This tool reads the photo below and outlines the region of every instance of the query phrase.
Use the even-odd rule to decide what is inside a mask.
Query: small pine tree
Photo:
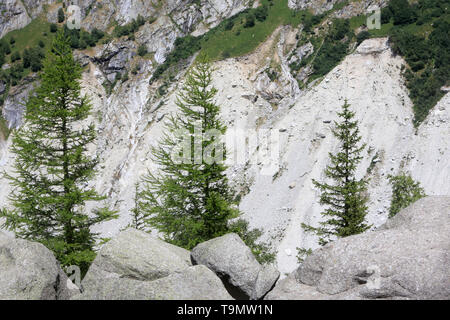
[[[58,23],[61,23],[65,21],[65,16],[63,8],[59,8],[58,13]]]
[[[400,210],[407,207],[411,204],[420,199],[426,196],[424,189],[420,185],[420,183],[415,181],[410,175],[403,173],[402,174],[395,176],[390,175],[388,178],[392,186],[392,197],[389,215],[390,218],[395,216]]]
[[[332,237],[344,237],[364,232],[371,227],[365,223],[365,217],[368,209],[366,205],[367,199],[365,195],[367,187],[367,183],[364,179],[358,180],[354,177],[358,165],[362,158],[361,153],[366,145],[357,146],[361,139],[359,133],[358,122],[353,120],[355,113],[349,110],[350,105],[345,101],[341,111],[337,114],[343,120],[339,123],[335,122],[334,136],[338,138],[341,143],[341,145],[338,153],[334,155],[329,153],[331,164],[326,167],[325,172],[326,177],[333,180],[334,184],[321,183],[313,180],[314,185],[321,191],[320,204],[329,207],[321,214],[328,219],[320,223],[321,227],[316,228],[302,223],[303,228],[307,231],[313,232],[319,236],[319,244],[324,245],[330,241]]]
[[[149,220],[150,224],[164,234],[167,241],[190,250],[199,243],[228,233],[228,221],[238,216],[238,211],[233,206],[233,195],[228,183],[225,173],[226,168],[223,162],[227,154],[223,153],[223,159],[208,164],[202,154],[198,154],[194,140],[205,136],[211,130],[216,130],[224,135],[226,128],[219,118],[220,107],[212,102],[217,90],[210,87],[212,79],[212,71],[209,64],[204,60],[197,63],[187,76],[184,87],[177,101],[180,113],[169,118],[168,130],[160,144],[152,150],[156,162],[161,168],[162,175],[149,173],[144,179],[146,186],[142,194],[147,203],[146,207],[150,216]],[[192,151],[190,155],[185,155],[183,160],[176,163],[173,159],[173,151],[184,143],[185,135],[179,134],[182,130],[191,137]],[[217,137],[203,139],[201,152],[207,148],[215,145],[219,148],[224,146],[219,142]],[[199,127],[201,136],[195,136]]]
[[[40,85],[26,103],[25,125],[14,134],[12,152],[16,155],[13,174],[5,174],[14,188],[9,198],[14,208],[11,212],[3,209],[0,215],[7,219],[3,226],[15,232],[18,237],[40,242],[52,250],[62,265],[78,265],[84,273],[95,256],[94,249],[98,235],[89,230],[92,226],[115,217],[114,213],[104,208],[96,210],[91,214],[85,213],[84,208],[86,201],[98,201],[106,199],[86,185],[94,174],[97,161],[86,154],[88,147],[96,138],[94,125],[82,125],[81,121],[85,120],[90,113],[91,105],[87,97],[81,95],[80,81],[83,68],[73,59],[70,43],[63,33],[59,32],[56,36],[51,50],[45,60]]]
[[[135,186],[134,207],[131,211],[132,215],[132,220],[128,226],[126,227],[128,228],[132,228],[143,231],[149,231],[148,226],[147,220],[148,218],[148,214],[144,209],[144,204],[142,200],[142,192],[141,192],[139,183],[136,183]]]

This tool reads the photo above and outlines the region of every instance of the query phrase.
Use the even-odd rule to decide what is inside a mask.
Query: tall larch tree
[[[177,100],[178,113],[169,118],[164,135],[159,144],[152,149],[153,157],[159,169],[158,173],[150,173],[144,177],[143,190],[140,194],[142,203],[139,207],[148,215],[146,219],[148,225],[162,233],[168,242],[190,250],[200,243],[231,232],[237,233],[251,249],[257,259],[262,263],[274,262],[275,256],[268,244],[256,241],[263,233],[258,229],[250,229],[247,221],[242,219],[235,200],[234,191],[230,188],[226,173],[225,163],[227,156],[226,148],[222,138],[226,131],[226,127],[220,119],[220,107],[214,101],[217,90],[212,85],[212,68],[206,57],[202,55],[187,74],[184,86]]]
[[[12,151],[15,155],[14,171],[10,174],[5,173],[13,188],[9,198],[13,206],[12,210],[2,210],[1,215],[7,219],[3,226],[13,231],[18,237],[40,242],[53,251],[62,265],[78,265],[84,272],[95,257],[94,248],[99,235],[91,232],[91,227],[101,222],[115,218],[115,213],[105,208],[96,209],[91,213],[86,213],[85,204],[89,201],[100,201],[105,199],[88,185],[95,172],[95,168],[98,162],[97,158],[88,155],[88,148],[96,138],[96,132],[93,124],[86,124],[91,108],[89,98],[81,94],[80,80],[82,76],[82,68],[74,59],[68,38],[60,31],[56,36],[44,62],[44,69],[40,76],[40,85],[30,97],[26,105],[26,112],[23,127],[14,133]]]
[[[323,183],[313,180],[313,184],[317,187],[320,192],[320,204],[327,208],[321,213],[325,220],[320,223],[320,227],[313,227],[302,223],[303,228],[307,231],[315,233],[319,238],[319,244],[324,245],[333,239],[361,233],[369,229],[371,226],[365,223],[365,218],[368,212],[366,191],[367,187],[367,181],[363,179],[356,179],[356,170],[362,158],[361,154],[366,145],[360,145],[361,137],[359,133],[358,122],[354,119],[355,113],[350,110],[350,106],[346,100],[341,110],[338,114],[340,121],[334,123],[333,135],[340,141],[340,147],[336,154],[329,153],[331,163],[325,168],[324,175],[331,183]]]
[[[143,193],[143,198],[147,204],[146,208],[150,216],[148,220],[151,226],[163,233],[169,242],[190,249],[199,243],[224,234],[228,232],[228,223],[230,219],[237,217],[238,212],[234,205],[232,190],[228,187],[228,181],[225,173],[226,167],[224,163],[226,158],[225,148],[220,139],[227,129],[219,117],[220,107],[213,102],[217,90],[211,86],[212,80],[212,69],[204,56],[188,73],[184,86],[177,100],[178,113],[170,117],[167,125],[165,134],[159,145],[152,150],[155,161],[159,166],[160,170],[158,174],[149,173],[145,178],[145,187]],[[208,148],[214,151],[209,162],[204,155]],[[212,132],[216,134],[208,136]]]

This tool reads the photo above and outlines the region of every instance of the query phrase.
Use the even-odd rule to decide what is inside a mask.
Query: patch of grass
[[[391,22],[389,22],[389,23],[381,25],[381,29],[373,29],[369,30],[369,32],[372,38],[382,37],[386,37],[390,34],[393,27],[393,23]]]
[[[254,14],[257,9],[246,10],[235,16],[223,22],[216,28],[207,33],[202,40],[202,52],[207,54],[213,60],[217,60],[222,59],[226,54],[226,57],[235,57],[244,55],[253,51],[271,35],[278,26],[283,25],[291,25],[296,28],[306,17],[312,15],[306,11],[297,11],[291,10],[288,6],[288,0],[263,0],[261,4],[267,6],[267,17],[262,21],[255,19],[253,27],[245,27],[247,16]],[[230,21],[234,22],[230,29],[231,24]]]
[[[24,28],[12,31],[5,35],[4,38],[9,43],[11,38],[15,38],[15,43],[11,47],[12,51],[17,51],[22,52],[24,49],[38,46],[40,41],[44,43],[46,47],[50,44],[54,36],[54,34],[50,32],[50,24],[42,18],[37,18],[32,21]],[[44,35],[46,32],[47,36]]]

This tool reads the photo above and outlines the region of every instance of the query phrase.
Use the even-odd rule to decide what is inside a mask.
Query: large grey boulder
[[[228,293],[219,278],[210,270],[204,266],[193,266],[179,272],[176,272],[166,277],[152,281],[141,281],[128,278],[105,278],[100,285],[94,288],[90,287],[80,295],[73,297],[74,300],[231,300],[232,298]]]
[[[147,233],[130,228],[122,232],[115,238],[102,247],[82,282],[82,293],[73,299],[102,300],[143,300],[166,299],[231,299],[220,279],[210,270],[202,266],[192,266],[189,251],[172,245],[155,238]]]
[[[290,281],[295,291],[287,295],[283,287],[277,288],[271,293],[270,298],[275,299],[283,295],[297,298],[301,291],[305,292],[305,284],[311,290],[327,296],[315,296],[311,294],[309,298],[350,299],[450,299],[450,196],[437,196],[422,199],[400,212],[379,230],[337,240],[313,252],[298,269],[295,274],[295,284]]]
[[[327,299],[328,295],[318,292],[316,288],[311,286],[305,285],[298,282],[295,277],[295,273],[291,273],[289,276],[277,282],[276,286],[265,296],[264,300],[314,300]]]
[[[87,290],[92,289],[97,290],[101,287],[106,279],[117,279],[124,278],[145,281],[150,281],[165,277],[175,272],[183,271],[191,265],[189,251],[169,244],[153,237],[147,233],[130,228],[122,232],[115,238],[110,241],[102,247],[82,282],[82,289]]]
[[[19,239],[15,239],[0,231],[0,300],[63,300],[68,299],[73,295],[79,293],[77,289],[67,277],[60,267],[52,252],[40,243]]]
[[[192,261],[196,264],[204,265],[216,273],[228,286],[230,291],[236,298],[249,299],[261,299],[274,285],[279,277],[279,271],[270,266],[264,267],[260,265],[250,250],[237,234],[231,233],[205,242],[198,245],[192,250],[191,255]]]

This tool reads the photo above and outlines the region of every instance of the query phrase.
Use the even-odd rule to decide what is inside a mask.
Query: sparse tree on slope
[[[149,173],[144,179],[143,198],[144,208],[149,215],[148,222],[150,226],[160,231],[168,242],[190,250],[200,243],[230,232],[237,232],[250,248],[260,262],[270,262],[274,260],[274,256],[266,244],[255,242],[262,233],[258,230],[249,230],[248,223],[239,219],[235,220],[240,214],[236,204],[233,190],[229,186],[226,171],[225,161],[227,156],[225,145],[221,138],[227,131],[219,116],[220,107],[213,102],[217,91],[212,85],[212,67],[203,56],[188,73],[184,87],[177,101],[179,113],[169,118],[165,134],[159,145],[152,149],[155,161],[159,166],[160,174]]]
[[[133,228],[142,231],[149,231],[148,226],[147,220],[148,218],[148,214],[145,210],[145,203],[142,199],[142,192],[140,188],[140,184],[136,182],[135,186],[134,207],[131,211],[132,214],[131,221],[127,227],[128,228]]]
[[[14,171],[11,175],[5,174],[14,188],[9,197],[14,208],[12,211],[3,210],[1,214],[6,220],[4,226],[13,231],[19,237],[41,242],[54,252],[58,260],[64,265],[78,265],[84,272],[95,257],[94,248],[98,235],[90,231],[92,226],[115,217],[114,213],[106,209],[99,209],[90,214],[86,213],[84,208],[87,201],[99,201],[105,199],[87,185],[90,180],[94,176],[97,159],[87,156],[87,148],[96,138],[94,125],[83,125],[82,121],[86,119],[90,113],[91,105],[87,97],[81,95],[80,81],[82,73],[82,69],[73,57],[69,41],[60,31],[54,40],[51,50],[45,60],[40,85],[26,103],[25,125],[14,134],[12,151],[15,155]]]
[[[389,213],[389,217],[394,217],[402,209],[407,207],[411,204],[420,199],[426,196],[424,189],[420,185],[420,183],[415,181],[410,175],[403,173],[396,176],[389,176],[389,181],[392,186],[392,197],[390,209]]]
[[[313,232],[319,236],[319,244],[324,245],[334,238],[339,238],[361,233],[369,229],[371,227],[365,223],[365,218],[367,214],[366,197],[367,182],[363,179],[357,180],[355,176],[358,165],[362,158],[361,153],[366,145],[359,146],[360,138],[358,126],[358,122],[353,119],[355,114],[350,110],[350,106],[346,101],[338,114],[341,119],[339,123],[335,122],[334,136],[338,138],[341,144],[337,154],[329,154],[331,164],[326,167],[325,172],[325,177],[332,180],[332,184],[318,182],[313,180],[314,185],[321,191],[320,204],[327,207],[321,214],[327,219],[320,223],[320,227],[314,227],[302,224],[304,230]]]
[[[212,70],[208,63],[203,61],[197,63],[187,76],[185,85],[177,101],[180,113],[170,118],[166,133],[159,146],[152,150],[156,163],[160,166],[162,174],[156,175],[150,174],[145,178],[146,186],[143,193],[150,216],[149,221],[151,225],[166,235],[166,240],[176,245],[191,249],[200,242],[223,235],[228,232],[227,224],[230,219],[237,217],[238,212],[233,205],[233,194],[229,187],[225,171],[224,160],[226,156],[223,144],[220,140],[220,135],[224,134],[226,129],[219,118],[220,107],[212,102],[217,90],[211,87]],[[205,161],[204,151],[209,148],[215,149],[217,156],[223,155],[218,161]],[[186,136],[188,145],[187,149],[179,151],[180,159],[174,159],[174,151],[186,142]],[[217,134],[207,137],[212,131]]]

